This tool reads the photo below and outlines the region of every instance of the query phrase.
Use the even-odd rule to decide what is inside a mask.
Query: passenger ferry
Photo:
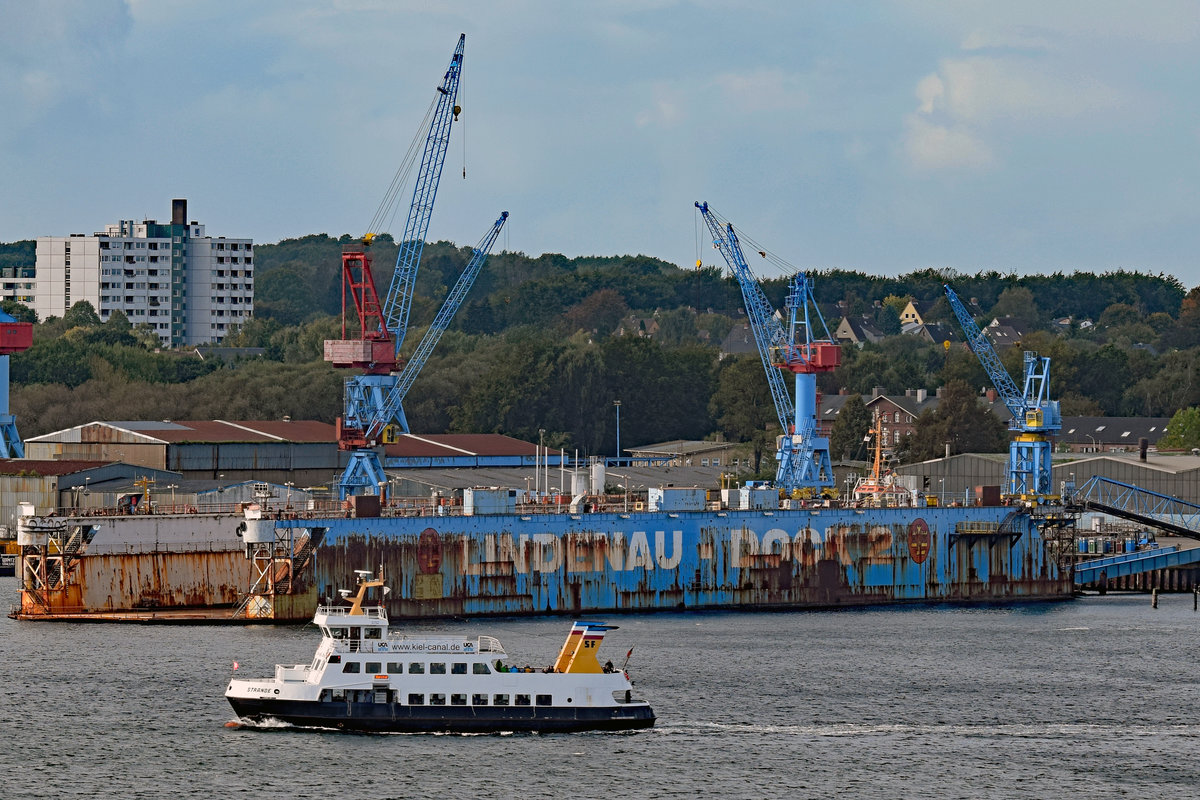
[[[369,589],[379,587],[387,594],[382,578],[372,578],[369,571],[358,571],[359,587],[350,606],[319,606],[313,620],[323,636],[312,663],[292,666],[277,665],[273,679],[231,679],[225,694],[240,720],[253,723],[277,720],[301,727],[384,732],[460,732],[620,730],[651,727],[656,717],[648,702],[635,697],[627,671],[600,664],[596,654],[606,632],[616,627],[593,622],[574,622],[555,664],[540,670],[511,664],[499,640],[487,635],[471,641],[455,635],[408,636],[389,632],[385,605],[365,605]]]

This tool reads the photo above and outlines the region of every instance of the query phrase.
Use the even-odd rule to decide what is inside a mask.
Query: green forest
[[[614,399],[622,402],[622,445],[717,437],[769,447],[778,428],[769,390],[756,354],[720,358],[720,345],[729,332],[746,321],[737,281],[713,265],[686,269],[646,256],[579,257],[501,252],[491,256],[456,318],[409,393],[405,410],[413,432],[494,432],[534,441],[543,429],[547,444],[586,454],[612,453],[615,434]],[[843,316],[869,320],[888,335],[876,343],[843,346],[842,367],[819,377],[822,393],[949,387],[973,395],[990,383],[972,352],[899,332],[898,311],[914,299],[924,320],[959,330],[941,287],[949,282],[983,325],[1000,316],[1025,332],[1020,345],[1001,352],[1011,375],[1021,375],[1021,349],[1052,357],[1052,392],[1066,414],[1169,416],[1200,401],[1200,287],[1189,290],[1172,276],[1131,271],[1023,276],[992,271],[975,274],[927,269],[892,278],[838,270],[810,272],[819,305],[831,334]],[[156,339],[117,313],[102,323],[89,303],[79,303],[61,318],[35,320],[28,308],[5,302],[9,314],[36,322],[34,347],[11,357],[11,409],[25,438],[93,420],[306,418],[332,422],[342,411],[342,382],[348,374],[322,361],[322,341],[340,337],[342,300],[340,251],[352,239],[318,234],[255,246],[255,318],[225,340],[227,346],[263,349],[265,355],[229,360],[193,348],[160,352]],[[435,241],[424,250],[404,350],[411,353],[471,254],[471,248]],[[373,245],[376,281],[385,285],[396,256],[396,242],[383,235]],[[33,267],[33,242],[0,245],[0,262],[6,270]],[[783,310],[788,281],[780,277],[761,284],[773,307]]]

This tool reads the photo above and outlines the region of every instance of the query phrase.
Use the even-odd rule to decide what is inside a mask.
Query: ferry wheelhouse
[[[652,727],[656,716],[647,702],[635,697],[627,671],[599,663],[596,654],[606,632],[616,627],[594,622],[575,622],[554,664],[543,669],[512,664],[499,640],[485,635],[472,640],[454,635],[402,635],[389,632],[385,606],[364,604],[369,590],[385,584],[364,571],[350,606],[319,606],[313,620],[323,635],[312,663],[292,666],[277,665],[274,677],[265,679],[231,679],[225,694],[240,720],[252,723],[277,720],[301,727],[384,732],[462,732],[619,730]]]

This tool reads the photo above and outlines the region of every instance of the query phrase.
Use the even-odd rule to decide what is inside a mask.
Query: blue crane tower
[[[337,419],[338,446],[352,455],[339,483],[340,496],[374,491],[386,481],[378,455],[372,450],[383,437],[394,436],[394,431],[409,431],[401,403],[409,385],[428,357],[428,352],[403,367],[400,351],[406,336],[414,287],[449,142],[451,127],[462,109],[456,104],[465,47],[465,34],[460,37],[426,119],[431,119],[421,154],[410,207],[392,278],[381,303],[372,272],[371,243],[378,225],[382,225],[400,187],[400,172],[362,241],[342,247],[343,303],[341,339],[325,341],[325,359],[335,366],[359,369],[363,372],[345,380],[343,415]],[[347,320],[352,311],[358,322],[358,331],[347,334]],[[493,236],[481,258],[489,253]]]
[[[696,205],[712,235],[714,245],[721,253],[739,284],[758,350],[771,391],[782,433],[777,440],[777,486],[792,497],[806,491],[815,492],[835,485],[827,438],[818,435],[816,373],[833,370],[840,364],[841,350],[830,334],[813,296],[812,283],[804,272],[797,273],[790,281],[786,305],[788,315],[787,328],[775,312],[745,260],[738,237],[732,225],[721,219],[703,202]],[[783,375],[784,370],[794,375],[795,397],[789,394]],[[816,332],[824,332],[824,338],[815,337]]]
[[[9,412],[9,355],[29,349],[32,345],[32,323],[18,321],[0,309],[0,458],[24,458],[25,452],[23,444],[16,427],[16,417]]]
[[[1052,485],[1052,444],[1050,436],[1061,429],[1062,423],[1059,402],[1048,398],[1051,359],[1030,351],[1024,351],[1024,388],[1019,388],[1002,364],[992,345],[951,287],[944,285],[949,302],[966,336],[967,344],[979,359],[1012,416],[1009,427],[1015,434],[1010,444],[1008,468],[1009,480],[1007,495],[1016,499],[1034,501],[1052,500],[1056,498]]]

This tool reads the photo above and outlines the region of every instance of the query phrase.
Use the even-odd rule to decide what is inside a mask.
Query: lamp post
[[[944,499],[944,478],[939,478],[939,489],[938,506],[945,506]]]
[[[1085,434],[1091,441],[1093,448],[1092,452],[1094,453],[1098,452],[1098,445],[1095,437],[1089,434]]]
[[[295,484],[291,480],[284,483],[286,490],[285,509],[290,509],[290,495],[291,491]]]
[[[176,499],[175,490],[180,487],[175,484],[168,484],[167,488],[171,490],[172,502],[172,513],[174,513],[176,504]]]
[[[544,450],[544,439],[545,429],[539,429],[539,451],[538,458],[539,464],[535,472],[535,476],[538,476],[538,480],[535,480],[535,492],[540,494],[541,490],[541,479],[537,470],[542,468],[540,464]],[[548,475],[545,475],[545,482],[548,487]]]
[[[619,460],[621,456],[620,441],[620,416],[621,400],[614,400],[614,404],[616,412],[616,452],[615,456],[619,464]]]

